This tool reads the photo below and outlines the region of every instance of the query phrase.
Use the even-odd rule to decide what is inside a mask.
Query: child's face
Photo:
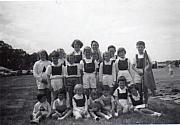
[[[99,96],[95,93],[94,92],[91,96],[93,100],[97,99],[98,97]]]
[[[74,64],[74,59],[75,61],[74,56],[70,55],[72,56],[69,56],[69,62],[70,64]]]
[[[137,45],[136,47],[139,53],[139,54],[143,54],[145,48],[144,45]]]
[[[138,91],[134,88],[131,89],[131,94],[134,96],[138,96]]]
[[[115,51],[115,49],[113,48],[109,48],[110,56],[110,57],[114,57]]]
[[[80,45],[75,42],[74,46],[74,50],[78,52],[79,50],[80,52]]]
[[[89,49],[85,51],[85,55],[87,59],[90,59],[92,55],[91,49],[90,51]]]
[[[122,51],[118,53],[118,56],[122,58],[125,58],[126,53],[123,51]]]
[[[83,94],[83,88],[80,88],[76,90],[76,94],[81,95]]]
[[[109,62],[110,60],[110,54],[109,53],[105,53],[104,57],[105,61]]]
[[[43,96],[39,101],[42,103],[46,101],[47,100],[46,96]]]
[[[41,60],[44,61],[46,60],[46,53],[44,52],[40,52],[39,55]]]
[[[96,51],[100,48],[99,47],[97,43],[95,42],[93,42],[92,47],[93,50]]]
[[[125,81],[119,81],[119,83],[118,83],[120,88],[123,89],[125,88]]]
[[[60,50],[59,54],[59,58],[62,59],[64,56],[64,52],[61,52]]]
[[[58,96],[59,100],[63,100],[64,98],[64,94],[60,93],[62,94],[58,94]]]
[[[56,66],[58,63],[58,59],[60,58],[56,57],[52,57],[52,61]]]
[[[106,90],[103,90],[103,95],[106,97],[110,95],[110,91]]]

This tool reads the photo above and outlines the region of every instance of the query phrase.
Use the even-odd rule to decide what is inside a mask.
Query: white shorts
[[[84,73],[83,78],[83,88],[87,89],[90,88],[96,88],[96,77],[94,73]]]
[[[78,107],[77,106],[78,110],[74,110],[73,108],[73,115],[76,117],[83,117],[81,116],[85,114],[85,107]]]
[[[113,78],[113,76],[111,75],[103,75],[102,81],[103,85],[108,85],[109,87],[113,87],[113,81],[114,83]]]
[[[141,76],[137,73],[135,71],[134,78],[134,83],[141,83],[142,81],[142,76]]]
[[[57,78],[59,79],[51,79],[51,85],[53,89],[53,91],[56,91],[62,88],[63,86],[63,82],[62,78]]]
[[[117,80],[120,76],[124,76],[125,77],[127,82],[133,82],[132,78],[128,70],[119,70]]]

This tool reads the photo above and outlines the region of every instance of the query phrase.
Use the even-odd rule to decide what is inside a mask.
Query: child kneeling
[[[89,118],[90,116],[88,112],[88,104],[86,95],[83,93],[84,89],[83,91],[83,86],[80,84],[76,84],[74,88],[74,92],[75,94],[72,99],[73,109],[73,114],[75,117],[75,119],[79,119],[84,117]]]
[[[37,123],[37,125],[40,121],[41,120],[49,117],[51,113],[51,107],[49,103],[47,101],[46,95],[44,94],[38,94],[37,97],[38,102],[34,105],[33,113],[30,117],[31,121],[29,122],[33,123]]]
[[[53,106],[53,111],[54,109],[53,113],[54,112],[52,115],[52,118],[60,120],[62,120],[66,118],[72,114],[72,111],[70,107],[69,100],[67,96],[68,96],[68,93],[66,97],[66,92],[62,89],[60,89],[58,93],[58,97],[55,101],[54,99]]]

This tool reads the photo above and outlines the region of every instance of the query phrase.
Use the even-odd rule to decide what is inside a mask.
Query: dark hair
[[[128,91],[129,89],[130,94],[132,90],[133,89],[138,90],[138,88],[135,84],[131,84],[133,85],[130,85]]]
[[[97,41],[93,40],[92,42],[91,40],[91,48],[93,43],[97,43],[97,44],[99,48],[99,43]]]
[[[59,89],[58,92],[57,96],[58,95],[64,95],[65,98],[66,93],[65,89]]]
[[[73,56],[75,59],[75,55],[72,53],[71,53],[67,55],[67,59],[68,63],[69,61],[70,56]]]
[[[121,47],[120,47],[117,52],[117,56],[120,52],[124,51],[126,54],[126,52],[125,48]]]
[[[125,77],[124,76],[120,76],[118,79],[118,84],[120,80],[121,81],[124,81],[126,83],[127,82]]]
[[[79,39],[75,39],[71,45],[74,49],[74,44],[76,43],[80,45],[80,48],[82,48],[83,44]]]
[[[46,98],[46,95],[44,94],[38,94],[37,97],[38,102],[39,101],[45,96]]]
[[[102,91],[110,91],[110,87],[107,85],[103,85],[102,87]]]
[[[143,41],[138,41],[136,44],[136,46],[143,45],[145,48],[145,42]]]
[[[116,52],[116,48],[114,45],[110,45],[109,47],[108,45],[108,52],[110,48],[111,48],[115,49]]]
[[[38,52],[38,57],[40,60],[40,53],[45,53],[46,56],[46,60],[48,60],[48,54],[46,50],[42,50]]]
[[[59,52],[58,52],[54,50],[51,55],[51,57],[59,57]]]

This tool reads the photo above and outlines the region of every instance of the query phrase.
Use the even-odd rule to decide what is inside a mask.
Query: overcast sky
[[[49,53],[55,49],[60,48],[64,48],[67,53],[72,52],[71,44],[74,39],[81,39],[85,46],[89,46],[92,40],[96,40],[99,42],[101,51],[104,52],[107,48],[108,45],[113,44],[118,48],[124,46],[127,51],[127,57],[132,59],[136,52],[136,41],[142,40],[146,42],[146,48],[153,61],[154,60],[162,61],[172,59],[180,59],[180,0],[56,0],[52,1],[40,2],[0,2],[0,39],[11,45],[15,48],[21,48],[29,53],[36,52],[41,49],[46,49]]]

